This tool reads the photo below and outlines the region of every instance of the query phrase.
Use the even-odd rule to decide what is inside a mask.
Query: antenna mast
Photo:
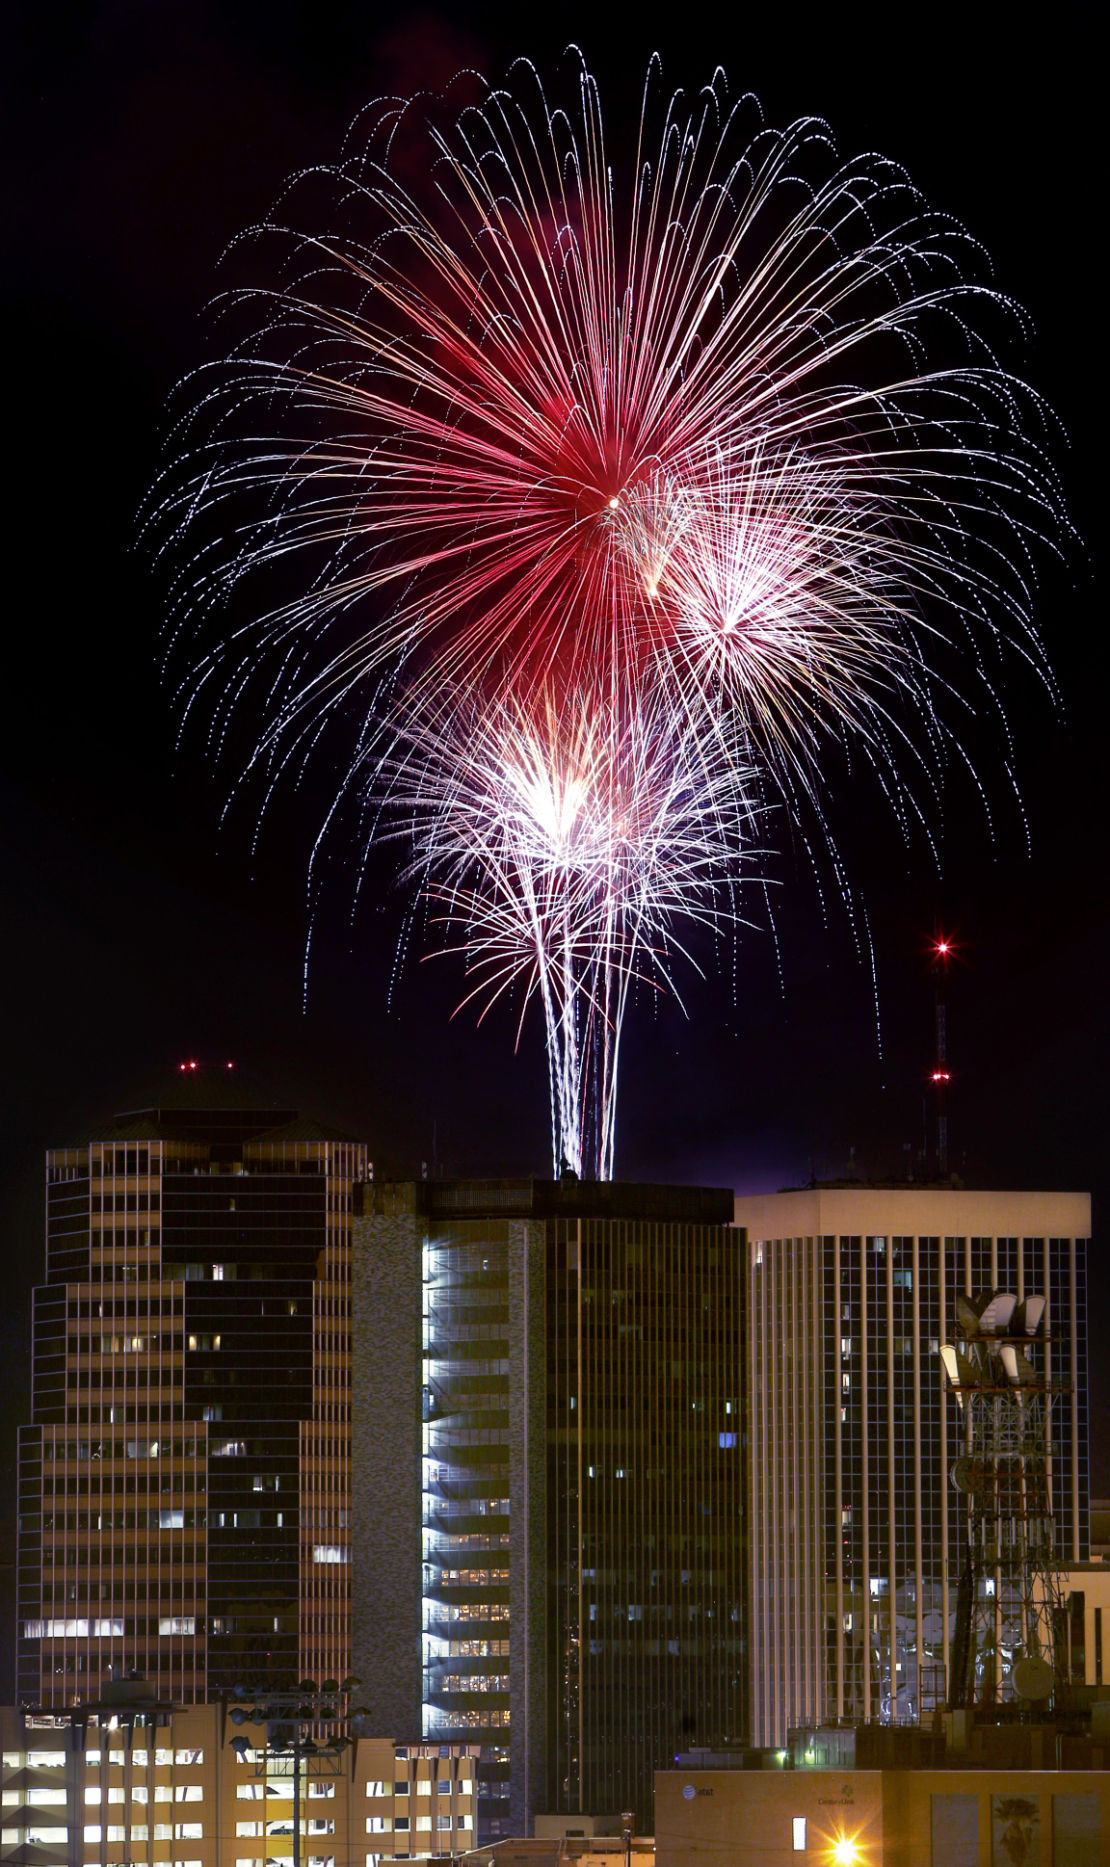
[[[930,1075],[936,1098],[937,1176],[943,1180],[948,1178],[949,1168],[947,1096],[951,1075],[948,1065],[946,993],[948,964],[953,952],[953,942],[945,936],[937,935],[933,942],[932,955],[935,982],[934,995],[935,1027],[934,1050],[934,1065]]]

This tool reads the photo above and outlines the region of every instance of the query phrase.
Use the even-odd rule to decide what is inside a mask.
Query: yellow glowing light
[[[831,1858],[836,1867],[856,1867],[861,1860],[861,1852],[855,1841],[847,1837],[843,1837],[834,1844]]]

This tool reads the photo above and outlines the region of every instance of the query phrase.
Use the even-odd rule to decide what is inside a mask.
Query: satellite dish
[[[1017,1693],[1026,1700],[1040,1701],[1049,1697],[1053,1689],[1054,1679],[1053,1669],[1046,1660],[1037,1655],[1029,1655],[1017,1661],[1012,1670],[1012,1682]]]

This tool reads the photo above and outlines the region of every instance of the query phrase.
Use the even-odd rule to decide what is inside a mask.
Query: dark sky
[[[1055,406],[1066,433],[1054,450],[1087,551],[1045,578],[1037,614],[1064,701],[1056,710],[1015,661],[1006,695],[1023,807],[1008,792],[995,739],[977,748],[995,822],[954,791],[939,819],[940,875],[869,796],[842,783],[828,805],[853,887],[873,926],[878,1005],[834,890],[823,901],[800,847],[775,868],[779,956],[765,931],[744,937],[738,957],[708,952],[706,980],[687,976],[686,1019],[670,1004],[635,1006],[626,1043],[617,1171],[762,1189],[845,1169],[896,1172],[919,1144],[932,1012],[925,944],[939,922],[961,942],[949,997],[953,1162],[978,1184],[1091,1188],[1105,1210],[1101,1060],[1107,1051],[1104,700],[1093,635],[1096,530],[1094,401],[1100,331],[1091,10],[1068,3],[1040,11],[1033,31],[1008,7],[728,8],[728,24],[710,23],[710,9],[455,6],[437,11],[284,0],[120,0],[17,10],[12,94],[14,221],[8,228],[8,714],[0,754],[7,888],[7,1085],[0,1192],[10,1266],[4,1339],[11,1387],[7,1420],[23,1412],[27,1291],[39,1261],[41,1153],[182,1055],[235,1059],[371,1141],[379,1171],[413,1171],[434,1149],[441,1171],[546,1170],[548,1154],[545,1067],[534,1027],[514,1057],[512,1019],[449,1018],[461,985],[451,960],[406,958],[390,991],[404,905],[383,862],[350,929],[343,882],[320,920],[302,1013],[306,848],[325,801],[322,788],[280,802],[254,855],[243,813],[218,823],[227,778],[208,773],[195,747],[175,753],[175,716],[155,670],[162,591],[135,545],[135,513],[161,461],[166,399],[182,372],[215,353],[205,311],[226,241],[263,213],[296,167],[335,156],[353,112],[376,93],[445,79],[464,62],[495,76],[520,52],[549,69],[576,39],[602,81],[614,137],[633,119],[648,54],[660,50],[668,83],[699,84],[721,63],[733,88],[757,91],[773,124],[810,112],[829,119],[845,155],[872,148],[902,160],[932,203],[957,215],[988,247],[1000,284],[1030,309],[1036,333],[1020,365]],[[1095,1368],[1110,1312],[1097,1246],[1092,1259]],[[1095,1482],[1110,1493],[1105,1376]]]

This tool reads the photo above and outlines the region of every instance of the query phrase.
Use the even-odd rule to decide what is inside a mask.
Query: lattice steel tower
[[[974,1300],[958,1296],[955,1319],[960,1339],[941,1348],[945,1370],[961,1411],[964,1446],[952,1470],[952,1482],[968,1499],[967,1557],[959,1588],[949,1687],[949,1706],[990,1705],[1010,1700],[1043,1701],[1052,1693],[1056,1677],[1054,1653],[1062,1601],[1053,1525],[1051,1414],[1058,1387],[1053,1385],[1044,1296],[992,1291]]]

